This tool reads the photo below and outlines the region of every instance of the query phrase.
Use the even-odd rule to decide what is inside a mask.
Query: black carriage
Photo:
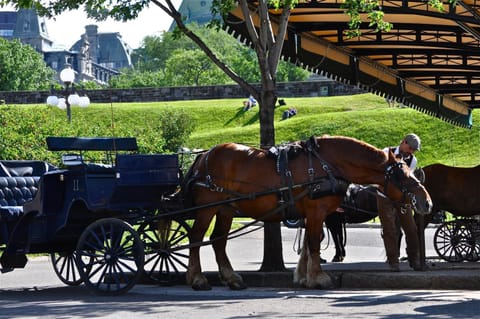
[[[436,213],[441,216],[441,220],[435,232],[433,240],[435,250],[442,259],[449,262],[461,262],[465,261],[472,262],[480,261],[480,215],[475,215],[471,217],[459,217],[455,216],[452,220],[446,220],[444,211],[440,211]]]
[[[26,254],[41,253],[50,253],[55,272],[62,281],[69,285],[78,285],[83,282],[97,294],[121,294],[131,289],[143,274],[159,282],[171,281],[171,276],[178,272],[178,265],[185,267],[185,255],[172,250],[172,246],[186,243],[189,228],[184,219],[176,219],[165,212],[180,208],[181,204],[172,197],[179,185],[180,172],[178,154],[137,154],[138,147],[135,138],[87,138],[49,137],[46,142],[49,150],[62,152],[63,168],[58,168],[41,161],[2,161],[0,167],[0,210],[1,268],[3,272],[24,267],[27,261]],[[106,159],[93,163],[88,161],[84,156],[92,151],[103,151]]]

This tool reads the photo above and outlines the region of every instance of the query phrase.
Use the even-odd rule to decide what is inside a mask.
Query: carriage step
[[[6,272],[10,270],[7,269],[14,268],[24,268],[27,262],[27,258],[25,254],[16,255],[7,254],[4,252],[1,257],[0,259],[0,263],[2,267],[2,272]]]

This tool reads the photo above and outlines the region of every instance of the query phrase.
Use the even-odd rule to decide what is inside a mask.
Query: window
[[[0,36],[5,37],[9,37],[13,36],[13,30],[0,30]]]

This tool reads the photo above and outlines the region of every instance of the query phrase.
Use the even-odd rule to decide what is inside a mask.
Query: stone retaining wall
[[[249,95],[237,85],[224,85],[222,86],[173,87],[147,88],[117,89],[87,90],[85,92],[93,103],[126,102],[142,102],[165,101],[191,100],[208,99],[237,98],[243,98]],[[277,90],[279,98],[298,97],[309,97],[326,96],[349,95],[366,92],[356,87],[328,80],[321,81],[299,82],[289,82],[277,84]],[[33,92],[22,91],[18,92],[0,92],[0,100],[7,104],[44,104],[50,93],[49,91]]]

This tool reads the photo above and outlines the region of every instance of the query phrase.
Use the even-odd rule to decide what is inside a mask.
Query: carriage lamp
[[[59,76],[65,87],[65,89],[63,93],[63,97],[57,97],[54,92],[53,85],[51,91],[51,95],[47,97],[46,104],[52,106],[56,106],[61,109],[65,109],[67,113],[67,117],[69,124],[71,121],[71,106],[75,106],[86,107],[90,104],[90,100],[87,95],[80,96],[77,94],[74,83],[75,77],[75,73],[70,64],[66,63],[64,69],[60,72]]]

